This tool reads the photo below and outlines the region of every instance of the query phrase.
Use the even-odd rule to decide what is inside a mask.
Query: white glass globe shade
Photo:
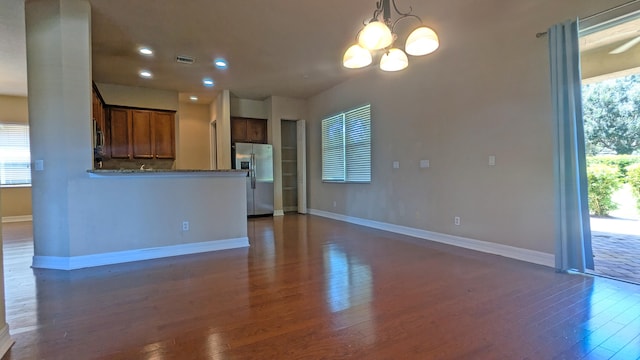
[[[430,28],[422,26],[416,29],[408,36],[405,47],[405,51],[409,54],[415,56],[419,56],[429,54],[435,51],[439,46],[439,40],[437,34]]]
[[[390,46],[393,41],[393,37],[390,29],[382,22],[376,21],[372,21],[363,28],[358,37],[358,42],[360,46],[368,50],[378,50]]]
[[[408,59],[406,54],[401,50],[397,48],[392,48],[382,56],[380,63],[380,69],[386,71],[398,71],[403,69],[408,66]]]
[[[370,52],[359,45],[355,44],[348,48],[344,55],[343,60],[343,65],[344,67],[353,69],[360,68],[367,66],[372,63],[372,57]]]

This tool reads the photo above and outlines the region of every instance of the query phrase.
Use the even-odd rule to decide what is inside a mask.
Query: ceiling
[[[344,51],[353,41],[362,23],[370,17],[375,5],[375,0],[327,0],[323,1],[259,0],[224,1],[200,0],[89,0],[92,7],[92,44],[93,80],[99,82],[179,91],[182,101],[193,95],[198,95],[201,102],[207,102],[214,98],[221,89],[228,89],[236,97],[260,100],[272,95],[300,98],[307,98],[341,83],[350,77],[374,69],[348,70],[341,67],[341,58]],[[26,58],[24,20],[24,0],[1,0],[0,5],[0,94],[25,96],[27,92],[26,79]],[[456,4],[445,1],[424,2],[412,0],[399,0],[400,9],[409,6],[429,24],[434,20],[429,13],[445,14],[455,12]],[[605,46],[634,37],[639,27],[636,23],[634,29],[615,32],[612,39],[594,36],[583,41],[583,46]],[[216,57],[224,57],[229,63],[229,68],[223,71],[215,68],[212,63]],[[144,57],[136,53],[139,46],[149,46],[155,50],[154,57]],[[175,61],[176,55],[188,55],[197,61],[191,65],[180,64]],[[202,77],[212,77],[216,84],[212,89],[202,86]],[[154,75],[152,79],[142,79],[137,75],[140,69],[150,70]],[[432,24],[436,30],[445,25],[441,23]]]
[[[341,65],[342,53],[353,39],[361,23],[372,15],[375,0],[326,1],[318,2],[279,0],[252,0],[230,1],[192,0],[187,1],[167,0],[89,0],[92,7],[92,41],[93,81],[180,91],[182,99],[194,94],[204,98],[213,98],[220,89],[229,89],[234,96],[250,99],[263,99],[271,95],[306,98],[332,87],[360,71],[346,70]],[[26,95],[26,60],[23,0],[1,0],[0,8],[0,94]],[[216,69],[211,62],[218,57],[226,58],[230,66],[224,71]],[[197,61],[191,65],[180,64],[175,61],[176,55],[188,55]],[[156,53],[151,57],[143,57],[136,51],[142,45],[151,47]],[[202,85],[203,77],[212,77],[217,85],[209,90]],[[150,70],[154,75],[152,79],[142,79],[137,75],[140,69]]]

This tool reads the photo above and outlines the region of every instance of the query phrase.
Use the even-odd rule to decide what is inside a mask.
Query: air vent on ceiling
[[[182,55],[178,55],[177,57],[176,55],[176,60],[178,63],[189,64],[193,64],[195,61],[195,59],[191,57]]]

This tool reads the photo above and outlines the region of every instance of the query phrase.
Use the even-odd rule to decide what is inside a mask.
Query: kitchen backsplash
[[[167,159],[148,159],[128,160],[110,159],[112,160],[103,161],[101,169],[140,169],[143,164],[145,169],[174,169],[175,165],[175,160]],[[96,163],[94,168],[99,169],[99,164]]]

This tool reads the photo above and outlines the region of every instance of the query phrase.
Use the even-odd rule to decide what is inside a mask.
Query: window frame
[[[324,183],[337,183],[370,184],[372,181],[372,163],[371,140],[372,136],[371,121],[371,104],[367,104],[323,118],[321,122],[321,181]],[[349,119],[349,115],[357,114],[364,111],[367,113],[366,123],[367,127],[365,134],[366,140],[363,142],[349,142],[349,136],[348,129],[354,126],[347,124],[349,120],[362,120],[362,118],[353,118]],[[338,146],[336,144],[341,146],[340,152],[341,156],[342,164],[338,163],[333,166],[327,165],[327,156],[326,145]],[[338,118],[341,123],[341,127],[342,131],[341,138],[337,140],[328,139],[328,133],[327,128],[331,125],[330,122],[335,122]],[[361,171],[356,171],[348,165],[354,163],[347,160],[360,152],[362,145],[365,146],[366,157],[363,161],[361,156],[356,156],[356,162],[361,161],[367,165],[354,169]],[[341,178],[333,177],[329,178],[333,173],[326,174],[326,171],[339,169],[341,164]],[[362,175],[362,171],[366,172],[367,180],[358,180],[358,175]],[[350,179],[349,173],[356,174]],[[334,152],[333,158],[340,158],[340,156],[336,157]]]
[[[6,174],[0,178],[0,188],[14,188],[31,187],[32,183],[31,164],[30,144],[29,125],[30,124],[17,122],[0,122],[0,126],[4,126],[21,127],[20,134],[23,140],[26,140],[26,144],[28,156],[27,162],[18,162],[14,163],[22,166],[26,165],[26,169],[28,169],[28,174],[26,178],[22,178],[23,182],[19,182],[1,183],[6,180]],[[7,163],[3,161],[4,159],[0,158],[0,174],[6,171],[4,168]],[[10,144],[14,146],[25,145],[23,141],[22,143],[16,141]],[[13,171],[15,175],[19,174],[19,170],[17,171]],[[13,131],[17,133],[19,131],[15,130]],[[13,179],[13,181],[19,181],[14,179]]]

